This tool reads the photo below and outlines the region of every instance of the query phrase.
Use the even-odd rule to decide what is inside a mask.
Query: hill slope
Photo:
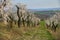
[[[24,27],[18,28],[15,24],[12,29],[8,29],[10,28],[4,26],[4,24],[0,23],[0,40],[54,40],[54,39],[50,33],[46,30],[44,22],[40,22],[40,26],[38,27],[39,26],[35,27]]]

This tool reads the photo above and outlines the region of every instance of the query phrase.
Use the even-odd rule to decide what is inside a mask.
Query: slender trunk
[[[17,10],[17,15],[19,19],[18,20],[18,27],[20,27],[21,21],[19,13],[19,8],[16,4]]]

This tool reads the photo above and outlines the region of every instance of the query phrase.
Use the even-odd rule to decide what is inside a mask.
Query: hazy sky
[[[33,9],[44,8],[59,8],[60,6],[59,5],[59,1],[57,0],[13,0],[12,3],[14,4],[18,3],[22,3],[26,4],[28,8],[32,9],[33,7]]]

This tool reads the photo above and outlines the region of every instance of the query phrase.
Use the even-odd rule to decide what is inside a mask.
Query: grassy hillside
[[[54,40],[54,39],[50,33],[49,34],[49,30],[48,32],[47,29],[45,27],[45,22],[43,21],[41,21],[39,26],[35,27],[22,27],[18,28],[17,25],[14,25],[12,29],[10,29],[7,27],[2,23],[0,23],[0,40]]]

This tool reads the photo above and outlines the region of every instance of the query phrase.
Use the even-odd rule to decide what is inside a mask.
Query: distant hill
[[[33,12],[40,11],[60,11],[60,8],[42,8],[38,9],[28,9]]]
[[[44,9],[40,8],[42,9],[29,9],[29,11],[34,12],[34,13],[36,16],[37,17],[41,18],[39,19],[44,19],[49,18],[55,14],[55,12],[60,12],[60,8],[50,8]]]

